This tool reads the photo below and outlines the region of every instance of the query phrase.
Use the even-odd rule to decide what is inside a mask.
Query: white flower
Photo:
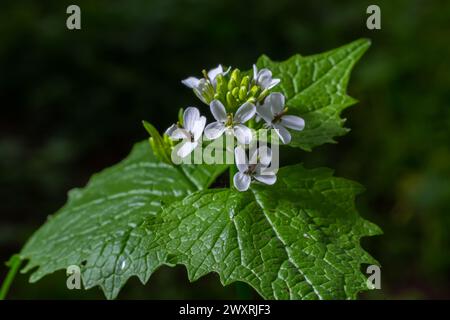
[[[219,64],[217,67],[207,72],[207,77],[203,78],[189,77],[183,80],[182,79],[182,83],[193,90],[195,94],[200,100],[206,104],[209,104],[214,98],[216,83],[217,83],[216,79],[218,75],[226,75],[230,71],[231,67],[226,71],[224,71],[222,65]]]
[[[233,180],[236,189],[240,191],[245,191],[249,188],[252,178],[253,178],[265,184],[272,185],[276,182],[276,176],[274,172],[267,169],[272,159],[271,149],[267,147],[261,147],[255,150],[250,157],[250,161],[248,161],[245,152],[245,150],[239,146],[235,148],[235,161],[239,171],[234,175]]]
[[[231,69],[231,67],[229,67],[225,72],[223,69],[222,65],[219,64],[216,68],[212,69],[207,73],[209,81],[211,82],[215,89],[216,85],[216,78],[218,75],[222,75],[225,76]]]
[[[253,64],[253,78],[257,85],[259,85],[264,91],[265,89],[269,90],[275,86],[280,83],[281,80],[277,78],[272,78],[272,73],[269,69],[265,68],[262,69],[258,71],[257,66]]]
[[[179,157],[183,158],[190,154],[198,145],[198,141],[202,135],[206,123],[206,119],[204,116],[200,116],[200,113],[198,109],[194,107],[189,107],[184,111],[183,118],[183,127],[175,124],[168,128],[165,133],[173,140],[178,140],[183,139],[177,153]]]
[[[252,139],[252,130],[243,124],[252,118],[256,112],[256,107],[251,103],[247,102],[241,105],[234,115],[230,114],[227,115],[224,105],[218,100],[213,100],[210,105],[211,112],[216,121],[207,125],[205,129],[205,136],[211,140],[218,138],[225,132],[229,134],[233,134],[241,144],[249,144]]]
[[[305,125],[304,119],[300,117],[291,115],[285,115],[285,111],[284,107],[285,103],[285,97],[280,93],[272,93],[267,97],[262,105],[257,106],[257,111],[258,115],[266,121],[266,127],[273,127],[283,143],[286,144],[291,141],[291,135],[286,128],[292,129],[298,131],[303,130]]]
[[[224,71],[222,65],[219,64],[217,67],[212,69],[207,72],[207,79],[203,78],[189,77],[183,80],[182,81],[183,84],[192,89],[200,89],[199,87],[204,85],[208,82],[213,85],[214,89],[216,85],[216,79],[219,74],[224,75],[224,76],[230,71],[231,67],[228,68],[228,70]]]

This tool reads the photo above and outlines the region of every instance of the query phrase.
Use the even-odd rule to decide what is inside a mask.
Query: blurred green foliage
[[[140,120],[149,120],[162,130],[175,120],[178,108],[193,105],[201,106],[192,93],[180,84],[181,79],[221,63],[247,70],[262,52],[276,60],[284,59],[297,52],[307,55],[331,49],[363,36],[372,38],[372,47],[357,65],[349,86],[349,93],[361,102],[344,113],[352,132],[338,140],[339,144],[322,146],[309,153],[288,149],[283,163],[303,161],[307,167],[328,166],[336,169],[337,175],[359,181],[368,189],[358,200],[359,212],[381,226],[385,235],[363,241],[364,247],[382,263],[382,290],[363,294],[362,298],[450,298],[450,76],[450,49],[448,45],[450,6],[449,1],[376,1],[381,8],[382,29],[370,31],[365,27],[366,9],[372,1],[253,1],[163,0],[95,1],[3,0],[0,5],[0,186],[0,259],[5,261],[21,247],[31,233],[65,202],[67,189],[84,185],[91,174],[122,159],[133,143],[146,137]],[[257,296],[241,283],[222,289],[216,275],[211,275],[193,284],[188,284],[184,268],[178,267],[174,269],[162,268],[144,288],[134,278],[118,298],[248,298]],[[99,290],[76,292],[65,289],[65,276],[61,273],[46,278],[41,283],[30,285],[24,275],[18,277],[10,293],[10,298],[103,298]],[[82,31],[68,31],[65,25],[68,4],[78,4],[82,11]],[[7,270],[0,267],[0,280]]]

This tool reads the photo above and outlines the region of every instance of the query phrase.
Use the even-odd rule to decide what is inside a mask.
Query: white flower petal
[[[282,116],[280,124],[288,128],[299,131],[303,130],[305,126],[305,120],[300,117],[292,115],[286,115]]]
[[[214,68],[209,71],[208,72],[208,77],[212,83],[214,80],[218,75],[223,73],[223,69],[222,65],[219,64],[216,68]]]
[[[249,144],[252,140],[252,130],[249,128],[241,124],[238,124],[233,127],[234,135],[237,139],[239,143],[244,144]]]
[[[258,74],[258,70],[256,65],[254,63],[253,65],[253,78],[256,82],[257,80]]]
[[[249,155],[249,165],[256,165],[258,162],[258,149],[259,148],[251,147],[249,149],[250,154]]]
[[[235,163],[237,167],[240,172],[245,172],[248,168],[248,163],[245,151],[242,147],[239,146],[235,148]]]
[[[206,122],[206,118],[203,116],[201,116],[199,120],[198,119],[194,125],[194,127],[192,130],[193,138],[194,136],[194,141],[197,141],[201,136],[205,127]]]
[[[198,143],[197,142],[183,141],[185,142],[181,142],[181,146],[179,148],[177,152],[177,155],[182,158],[183,158],[190,154],[196,147]]]
[[[183,80],[182,79],[182,83],[186,86],[190,88],[194,88],[198,86],[200,79],[193,77],[189,77]]]
[[[268,166],[270,163],[272,159],[272,152],[270,148],[266,146],[262,146],[258,148],[258,155],[259,163],[265,166]]]
[[[218,100],[213,100],[210,104],[210,110],[215,120],[222,122],[226,122],[227,121],[227,117],[226,110],[223,104]]]
[[[265,85],[270,83],[270,81],[272,78],[272,73],[269,69],[265,68],[263,68],[258,72],[257,81],[259,85],[261,85],[265,90],[266,86]]]
[[[189,132],[184,129],[185,128],[180,128],[176,125],[175,124],[166,130],[166,134],[169,135],[170,138],[174,140],[185,139],[189,137],[190,136]]]
[[[257,114],[262,118],[269,124],[271,124],[273,119],[274,119],[274,114],[273,116],[272,111],[270,105],[266,103],[262,104],[264,105],[258,105],[256,108]]]
[[[276,175],[272,174],[260,174],[262,175],[256,174],[258,175],[254,175],[254,178],[259,181],[263,183],[268,185],[272,185],[276,182],[277,178]]]
[[[248,190],[249,187],[251,182],[251,177],[248,175],[241,172],[239,172],[235,174],[233,178],[234,185],[236,188],[238,190],[242,192]]]
[[[274,128],[281,140],[284,144],[288,144],[291,140],[291,135],[287,129],[282,126],[277,124],[278,125],[274,125]]]
[[[208,103],[202,93],[198,88],[199,87],[195,87],[193,90],[195,95],[200,99],[203,103],[208,104]]]
[[[171,137],[173,133],[177,128],[178,130],[178,126],[176,124],[172,124],[165,132],[165,134],[169,136],[170,137]]]
[[[283,94],[277,92],[275,93],[271,93],[266,99],[265,103],[269,104],[271,108],[272,114],[274,115],[278,114],[283,111],[285,103],[285,98]]]
[[[256,108],[253,103],[247,102],[243,104],[242,104],[236,112],[234,117],[234,121],[237,123],[244,123],[251,119],[255,115],[256,111]]]
[[[226,128],[224,124],[220,122],[214,122],[207,125],[204,131],[206,138],[210,140],[213,140],[221,136],[224,132]]]
[[[193,129],[196,122],[197,121],[198,121],[200,117],[200,113],[198,109],[194,107],[189,107],[184,111],[183,118],[183,127],[187,130],[191,132],[192,132]]]
[[[271,89],[280,83],[281,80],[277,78],[274,78],[273,80],[272,78],[268,85],[266,89]]]

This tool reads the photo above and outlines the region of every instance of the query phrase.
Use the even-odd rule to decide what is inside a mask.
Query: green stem
[[[236,166],[232,165],[230,165],[229,170],[229,185],[230,189],[233,189],[234,188],[234,184],[233,180],[234,176],[237,171],[237,170]]]
[[[22,261],[18,255],[13,255],[9,261],[7,263],[8,268],[9,266],[9,270],[7,275],[1,287],[0,292],[0,300],[4,300],[15,277]]]

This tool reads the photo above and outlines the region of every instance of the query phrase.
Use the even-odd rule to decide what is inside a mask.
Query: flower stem
[[[1,287],[0,292],[0,300],[4,300],[15,277],[20,266],[22,261],[18,255],[13,255],[9,261],[7,263],[8,268],[9,266],[9,270],[7,275]]]
[[[230,165],[229,170],[229,185],[230,189],[233,189],[234,188],[234,184],[233,180],[234,176],[237,171],[235,166],[234,165]]]

